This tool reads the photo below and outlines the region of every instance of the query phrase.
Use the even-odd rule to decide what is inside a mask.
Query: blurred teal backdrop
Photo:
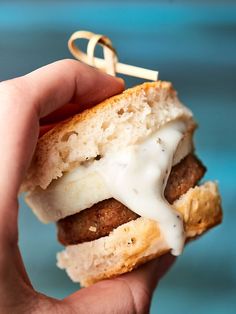
[[[209,169],[206,178],[218,179],[223,198],[224,216],[223,224],[188,246],[173,268],[163,280],[156,291],[152,304],[151,313],[190,313],[194,314],[205,313],[236,313],[236,234],[235,230],[236,216],[236,190],[235,186],[236,174],[236,7],[235,1],[123,1],[0,1],[0,81],[24,74],[50,62],[60,59],[70,57],[67,47],[67,39],[74,30],[84,29],[108,35],[113,41],[122,62],[160,70],[160,79],[172,81],[179,93],[180,98],[193,110],[200,126],[196,136],[197,152]],[[20,216],[20,245],[26,266],[34,286],[38,290],[53,297],[62,298],[79,287],[69,281],[66,274],[55,267],[55,254],[61,248],[56,239],[55,227],[51,225],[43,225],[37,221],[25,204],[21,201]],[[127,78],[127,87],[136,84],[141,80]]]

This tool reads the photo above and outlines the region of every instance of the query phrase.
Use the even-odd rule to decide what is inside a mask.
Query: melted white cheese
[[[166,240],[174,255],[180,254],[184,244],[185,238],[182,221],[179,215],[174,211],[169,203],[164,199],[164,191],[172,166],[177,163],[189,153],[192,149],[192,138],[190,133],[186,135],[186,126],[183,121],[177,120],[169,123],[164,126],[142,142],[132,146],[127,147],[120,151],[108,154],[99,160],[95,160],[79,167],[55,181],[45,190],[38,188],[27,196],[27,200],[40,220],[44,222],[56,221],[66,216],[74,214],[92,206],[93,204],[112,197],[116,199],[141,216],[149,218],[157,221]]]
[[[166,125],[144,142],[142,144],[133,146],[112,154],[112,156],[106,158],[102,163],[93,165],[104,179],[112,197],[116,199],[141,216],[155,220],[158,222],[166,240],[172,250],[172,254],[179,255],[182,251],[185,239],[183,224],[179,214],[173,210],[169,203],[164,199],[164,192],[168,177],[172,167],[174,155],[186,129],[185,124],[179,120]]]

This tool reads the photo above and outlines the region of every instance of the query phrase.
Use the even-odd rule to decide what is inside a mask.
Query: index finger
[[[41,119],[60,107],[68,103],[79,103],[85,108],[90,105],[93,105],[111,96],[120,92],[124,89],[124,85],[123,80],[113,77],[80,62],[67,59],[69,60],[62,60],[41,68],[23,77],[25,83],[30,89],[30,94],[31,100],[34,100],[35,104],[39,111],[39,116]]]
[[[123,85],[122,81],[105,74],[86,65],[74,60],[62,60],[41,68],[29,74],[19,78],[5,82],[0,83],[0,115],[1,119],[0,128],[0,144],[1,150],[5,153],[0,155],[0,221],[8,221],[8,209],[9,201],[17,197],[19,187],[31,160],[37,141],[39,129],[39,118],[46,116],[63,105],[70,102],[83,103],[91,102],[96,103],[123,90]]]

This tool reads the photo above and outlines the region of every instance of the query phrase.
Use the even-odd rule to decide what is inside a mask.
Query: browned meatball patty
[[[100,202],[92,206],[92,207],[81,212],[67,217],[58,221],[57,225],[58,227],[58,240],[64,245],[69,245],[92,241],[101,237],[108,235],[112,230],[125,223],[138,218],[139,216],[115,199],[111,198]],[[171,204],[182,195],[188,191],[192,186],[193,188],[203,176],[206,170],[200,161],[194,155],[190,154],[179,163],[172,168],[165,190],[165,199]]]

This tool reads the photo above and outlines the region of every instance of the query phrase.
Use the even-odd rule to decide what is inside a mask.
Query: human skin
[[[148,313],[153,292],[159,280],[173,262],[173,258],[168,255],[148,263],[133,272],[118,277],[114,279],[102,281],[90,287],[79,290],[62,300],[54,299],[35,291],[26,272],[18,245],[18,198],[19,188],[29,166],[35,149],[39,134],[45,132],[54,124],[113,95],[122,92],[125,83],[120,79],[114,78],[77,61],[71,60],[62,60],[44,67],[24,76],[0,83],[0,146],[1,150],[0,159],[0,270],[0,313],[104,313]]]

